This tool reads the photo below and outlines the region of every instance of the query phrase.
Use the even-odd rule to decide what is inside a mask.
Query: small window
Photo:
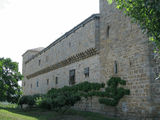
[[[23,86],[25,86],[25,82],[24,80]]]
[[[69,72],[69,85],[74,85],[75,83],[75,69],[71,70]]]
[[[118,68],[117,61],[115,61],[114,64],[114,74],[117,74],[118,72]]]
[[[109,38],[110,28],[110,26],[107,26],[106,34],[106,38]]]
[[[48,62],[48,56],[46,56],[46,62]]]
[[[69,42],[69,47],[71,47],[71,42]]]
[[[30,86],[32,89],[32,84]]]
[[[40,67],[41,61],[41,60],[40,59],[38,63]]]
[[[55,83],[58,84],[58,77],[56,77],[56,79]]]
[[[84,72],[85,78],[88,77],[89,77],[89,67],[88,67],[84,69]]]
[[[130,60],[129,62],[130,68],[132,66],[132,62]]]
[[[49,85],[49,79],[47,79],[47,85]]]
[[[39,82],[37,80],[37,87],[39,87]]]

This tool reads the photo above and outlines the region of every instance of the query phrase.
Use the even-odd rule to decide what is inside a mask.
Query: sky
[[[19,63],[19,67],[20,73],[22,70],[22,54],[29,49],[40,47],[46,47],[51,43],[62,35],[93,14],[98,13],[99,13],[99,0],[0,0],[0,57],[9,58]]]

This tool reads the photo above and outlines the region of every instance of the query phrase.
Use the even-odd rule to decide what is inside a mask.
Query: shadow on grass
[[[57,113],[53,111],[51,111],[35,108],[26,109],[24,110],[25,109],[16,108],[12,108],[0,107],[0,109],[3,109],[9,111],[9,112],[17,114],[26,116],[36,118],[34,119],[41,120],[114,120],[116,119],[112,119],[108,118],[104,115],[98,113],[78,111],[76,110],[70,110],[63,114]]]
[[[30,117],[32,117],[38,120],[54,120],[54,118],[57,118],[55,117],[59,116],[59,114],[54,112],[55,111],[50,111],[34,108],[26,109],[14,108],[10,108],[0,107],[0,109],[2,109],[12,113],[25,116]],[[52,117],[53,119],[51,119]]]

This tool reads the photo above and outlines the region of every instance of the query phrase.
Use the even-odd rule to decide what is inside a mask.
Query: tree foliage
[[[123,10],[125,14],[129,16],[132,20],[134,22],[138,23],[141,28],[143,32],[146,32],[148,36],[149,36],[151,41],[153,42],[156,47],[155,51],[160,53],[160,20],[160,0],[108,0],[109,3],[115,2],[118,9]]]
[[[8,58],[7,59],[1,58],[0,59],[0,101],[4,101],[13,102],[13,103],[17,102],[21,94],[21,88],[18,83],[22,78],[22,76],[20,72],[18,72],[18,63],[14,62],[12,62],[12,60]]]
[[[74,105],[83,98],[86,98],[86,100],[95,96],[99,98],[99,102],[100,104],[104,104],[110,106],[115,106],[119,103],[120,99],[126,95],[128,95],[130,94],[130,90],[122,87],[124,85],[126,85],[126,81],[118,77],[112,77],[107,81],[107,85],[105,89],[105,83],[94,83],[84,82],[71,86],[65,86],[61,88],[55,89],[57,88],[52,88],[51,91],[50,89],[46,95],[36,96],[37,95],[31,96],[22,96],[20,99],[18,104],[22,106],[23,104],[27,104],[31,107],[35,105],[38,107],[45,109],[50,109],[54,110],[58,112],[64,112]]]
[[[107,84],[106,89],[104,83],[95,83],[83,82],[73,86],[66,86],[62,88],[56,89],[54,89],[54,88],[49,91],[48,90],[47,96],[53,100],[52,103],[54,103],[54,108],[59,107],[69,106],[69,107],[74,105],[76,102],[80,101],[82,97],[87,98],[91,97],[96,96],[99,98],[99,102],[102,104],[104,104],[110,106],[115,106],[119,103],[120,99],[124,97],[125,95],[129,95],[130,94],[130,90],[122,87],[124,85],[126,85],[126,81],[121,79],[120,77],[111,77],[107,82]],[[106,91],[102,91],[101,88],[105,88],[105,90]],[[118,86],[121,85],[120,87]]]
[[[86,97],[84,98],[90,97],[91,90],[92,91],[98,91],[102,88],[104,88],[105,84],[103,83],[90,83],[86,81],[87,82],[83,82],[76,85],[70,86],[65,86],[62,88],[57,89],[53,88],[52,89],[48,91],[47,95],[44,99],[43,97],[42,100],[41,106],[48,106],[49,109],[52,109],[59,112],[64,112],[70,108],[70,107],[74,106],[74,104],[81,100],[82,97]],[[49,104],[46,105],[46,103],[51,103],[49,107]]]
[[[18,101],[18,105],[20,105],[22,109],[22,105],[24,104],[29,105],[30,108],[34,106],[35,104],[36,106],[36,99],[42,97],[43,97],[43,95],[35,94],[36,95],[31,95],[21,96]]]
[[[130,94],[130,90],[128,89],[123,88],[122,85],[126,85],[126,81],[121,79],[120,77],[111,77],[107,82],[107,86],[109,87],[106,87],[104,92],[100,95],[98,95],[102,97],[99,99],[99,101],[102,105],[103,104],[111,106],[115,106],[119,103],[120,99],[124,97],[125,95],[129,95]],[[121,85],[121,87],[117,87],[120,85]]]

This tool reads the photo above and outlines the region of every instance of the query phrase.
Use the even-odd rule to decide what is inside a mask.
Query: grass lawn
[[[113,120],[115,119],[110,119],[108,118],[104,115],[96,113],[89,112],[85,112],[79,111],[71,110],[62,115],[63,114],[59,114],[53,111],[50,111],[38,109],[33,109],[23,110],[15,108],[18,106],[11,104],[5,105],[1,103],[0,104],[0,120]]]

